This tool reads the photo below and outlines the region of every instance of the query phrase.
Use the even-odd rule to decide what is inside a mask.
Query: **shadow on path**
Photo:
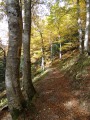
[[[53,69],[45,79],[38,82],[37,86],[36,84],[36,89],[39,95],[39,97],[34,100],[33,99],[33,104],[35,105],[38,112],[36,112],[38,113],[33,115],[33,120],[90,120],[90,99],[83,99],[82,95],[83,93],[82,88],[81,90],[77,90],[73,89],[72,91],[71,82],[71,81],[61,73],[60,72],[57,68]]]
[[[90,94],[90,82],[85,85],[84,83],[84,88],[82,85],[82,88],[78,89],[72,88],[72,81],[68,78],[63,75],[57,68],[54,68],[43,80],[38,81],[35,85],[36,90],[39,95],[35,98],[33,99],[32,103],[33,105],[29,113],[30,118],[27,119],[30,120],[90,120],[90,97],[87,97],[87,92],[89,92]],[[10,119],[10,118],[8,119],[8,114],[6,117],[1,120],[11,120]]]

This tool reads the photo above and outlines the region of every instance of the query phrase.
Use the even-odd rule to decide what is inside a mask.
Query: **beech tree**
[[[90,48],[88,47],[90,47],[89,42],[90,44],[90,0],[86,0],[86,25],[85,34],[84,47],[85,51],[89,52]]]
[[[23,37],[23,56],[24,60],[23,67],[23,87],[26,99],[27,99],[27,101],[31,100],[35,93],[36,92],[32,83],[31,70],[31,65],[30,50],[31,36],[31,0],[24,0],[24,22]]]
[[[39,31],[41,39],[41,48],[42,56],[41,67],[44,72],[45,69],[45,57],[44,46],[43,35],[41,34],[44,34],[40,31]]]
[[[50,23],[52,23],[55,30],[57,31],[59,44],[59,56],[60,60],[62,57],[62,53],[61,48],[62,48],[60,36],[60,28],[61,16],[60,12],[64,10],[61,8],[61,10],[59,6],[59,2],[58,0],[55,4],[55,6],[54,4],[51,8],[49,19],[48,19]]]
[[[44,40],[44,29],[46,28],[42,27],[44,23],[44,21],[39,18],[37,22],[35,23],[37,31],[39,34],[40,38],[40,42],[41,54],[41,68],[44,72],[45,68],[45,53]]]
[[[22,36],[22,32],[21,13],[19,4],[19,0],[6,0],[6,8],[8,20],[9,32],[9,44],[7,57],[6,64],[6,72],[5,79],[6,87],[8,102],[9,109],[13,119],[17,119],[19,115],[23,109],[23,105],[24,101],[20,87],[19,76],[20,59],[21,53]]]
[[[80,54],[83,54],[84,52],[84,43],[83,39],[82,26],[80,14],[81,13],[80,6],[80,0],[77,0],[77,10],[78,20],[78,24],[79,28],[78,26],[79,39],[79,48]]]

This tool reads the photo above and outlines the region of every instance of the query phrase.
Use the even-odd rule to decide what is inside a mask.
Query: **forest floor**
[[[36,84],[36,89],[39,95],[39,97],[33,102],[35,106],[37,113],[32,119],[33,120],[90,120],[90,95],[88,98],[88,91],[90,94],[90,81],[87,82],[87,81],[84,82],[84,86],[83,86],[79,89],[77,89],[77,85],[73,87],[72,82],[73,81],[67,78],[69,77],[67,77],[56,68],[54,68],[48,75],[44,80],[39,81],[37,85]]]
[[[30,120],[90,120],[90,75],[89,77],[89,81],[88,79],[84,81],[83,82],[81,86],[77,88],[77,84],[76,83],[73,87],[73,83],[71,79],[68,78],[70,77],[64,74],[64,73],[60,71],[60,69],[54,67],[47,75],[47,76],[35,83],[35,88],[38,94],[33,100],[32,103],[33,107],[32,105],[30,113],[29,116],[31,117],[27,119]],[[11,120],[9,113],[9,112],[2,111],[5,113],[2,113],[2,119],[0,120]]]

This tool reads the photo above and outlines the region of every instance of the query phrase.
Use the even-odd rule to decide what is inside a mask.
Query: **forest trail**
[[[38,111],[38,114],[35,116],[34,114],[34,118],[31,120],[90,120],[90,99],[88,100],[83,99],[84,96],[81,95],[84,94],[85,91],[79,90],[76,89],[71,87],[72,85],[70,84],[72,84],[71,80],[66,77],[56,68],[54,68],[47,76],[44,80],[39,81],[37,85],[36,84],[36,89],[39,95],[39,99],[38,97],[34,102],[35,108],[36,106],[36,111]]]
[[[62,73],[57,68],[53,68],[47,75],[44,79],[41,80],[36,83],[35,82],[35,87],[38,94],[38,96],[33,99],[32,104],[33,104],[31,108],[31,112],[29,114],[30,118],[27,120],[90,120],[90,99],[86,100],[83,95],[84,92],[86,92],[79,89],[79,90],[72,88],[71,81],[71,80]],[[9,114],[6,113],[6,116],[2,119],[0,120],[11,120]]]

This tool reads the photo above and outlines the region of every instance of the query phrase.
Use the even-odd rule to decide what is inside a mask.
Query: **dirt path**
[[[73,89],[72,89],[71,85],[71,81],[62,74],[59,70],[55,68],[46,76],[44,80],[38,81],[37,85],[36,83],[35,86],[36,90],[39,95],[37,98],[33,99],[33,103],[31,115],[29,116],[32,118],[27,120],[90,120],[90,98],[86,99],[83,94],[85,93],[85,92],[84,88],[78,89],[79,90]],[[1,119],[4,120],[10,120],[8,119]]]
[[[45,79],[38,82],[38,84],[36,86],[36,90],[37,90],[39,94],[39,98],[37,98],[34,102],[35,108],[36,106],[36,110],[38,113],[31,119],[34,120],[90,120],[90,102],[88,99],[86,102],[85,98],[83,101],[81,94],[82,94],[80,90],[77,90],[73,89],[72,91],[71,83],[70,83],[71,81],[66,78],[63,74],[61,74],[59,70],[55,69],[53,69]],[[80,97],[81,95],[81,99]]]

